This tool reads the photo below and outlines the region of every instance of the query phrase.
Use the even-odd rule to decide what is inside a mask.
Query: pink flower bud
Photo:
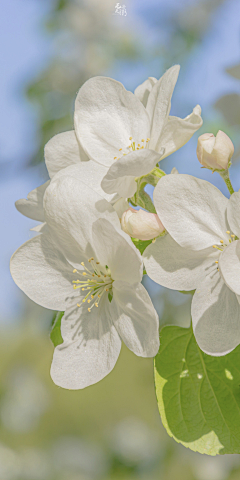
[[[206,133],[198,137],[197,156],[199,161],[204,167],[215,170],[224,170],[228,169],[229,162],[233,155],[234,151],[234,147],[232,142],[228,136],[223,132],[220,129],[215,137],[212,133]]]
[[[132,237],[142,240],[149,240],[154,238],[161,234],[165,230],[157,214],[150,213],[143,210],[134,210],[133,208],[129,208],[128,210],[124,212],[121,219],[122,230]]]

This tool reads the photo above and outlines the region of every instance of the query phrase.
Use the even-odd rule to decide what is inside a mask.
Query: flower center
[[[99,303],[105,292],[112,297],[112,286],[113,280],[111,277],[111,273],[110,269],[106,265],[105,267],[101,266],[99,262],[95,261],[92,256],[88,261],[90,265],[88,269],[83,261],[81,264],[84,268],[80,272],[76,269],[73,270],[73,273],[77,273],[81,278],[72,281],[74,290],[79,288],[83,291],[87,292],[85,297],[82,299],[81,303],[76,303],[79,308],[83,303],[87,302],[89,304],[88,311],[90,313],[93,307],[98,307]]]
[[[221,244],[219,245],[213,245],[213,248],[219,250],[221,252],[231,243],[237,239],[236,235],[232,234],[229,230],[225,232],[228,234],[229,238],[228,243],[224,243],[224,240],[221,239],[219,243]],[[217,264],[219,263],[217,259],[215,262]],[[219,270],[219,268],[216,269]]]
[[[114,159],[114,160],[118,160],[123,156],[124,156],[133,151],[139,150],[141,149],[148,148],[148,143],[150,140],[150,138],[144,139],[141,140],[141,143],[137,143],[137,142],[133,140],[133,137],[129,137],[129,139],[131,142],[131,144],[127,147],[125,149],[121,148],[119,149],[120,155],[120,157],[119,158],[115,156]]]

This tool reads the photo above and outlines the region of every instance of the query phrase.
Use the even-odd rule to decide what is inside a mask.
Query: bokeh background
[[[43,159],[43,145],[55,134],[73,127],[74,100],[79,87],[90,77],[96,75],[110,76],[124,83],[127,89],[132,90],[149,76],[159,77],[174,63],[181,63],[181,72],[172,100],[172,114],[185,117],[198,102],[201,106],[204,123],[199,133],[225,131],[233,140],[235,147],[231,177],[235,190],[240,189],[240,0],[128,0],[119,3],[122,15],[115,14],[117,2],[110,0],[10,0],[1,3],[0,24],[1,105],[0,154],[1,242],[0,257],[0,480],[238,480],[240,476],[240,458],[237,454],[213,458],[191,452],[169,438],[161,425],[154,392],[152,359],[137,358],[124,347],[114,371],[100,383],[82,391],[71,392],[56,387],[51,380],[49,370],[53,349],[49,336],[53,313],[34,305],[16,287],[9,274],[9,260],[12,253],[33,234],[30,230],[36,223],[18,214],[14,206],[16,200],[27,196],[28,192],[46,181],[47,174]],[[162,323],[188,326],[190,321],[190,296],[164,289],[144,278]],[[189,173],[212,182],[228,195],[221,177],[201,168],[196,157],[197,134],[185,146],[161,163],[168,174],[174,166],[182,173]]]

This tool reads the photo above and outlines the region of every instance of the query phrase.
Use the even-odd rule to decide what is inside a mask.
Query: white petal
[[[49,184],[49,180],[42,185],[33,190],[28,194],[27,199],[22,199],[15,201],[15,205],[18,211],[27,217],[31,218],[31,219],[39,221],[44,222],[43,198],[46,189]]]
[[[193,297],[192,306],[192,318],[194,334],[199,347],[206,353],[210,355],[217,356],[225,355],[234,349],[240,342],[240,307],[236,295],[226,286],[218,272],[210,275],[201,282]]]
[[[69,262],[76,262],[77,255],[83,254],[88,258],[95,255],[95,252],[92,240],[92,223],[99,218],[106,218],[114,224],[119,229],[120,225],[119,219],[111,204],[86,185],[77,179],[70,176],[65,175],[52,180],[45,194],[44,201],[45,217],[49,227],[54,231],[59,243],[60,243],[64,253]]]
[[[165,287],[177,290],[182,290],[189,291],[194,289],[198,286],[200,281],[205,277],[208,270],[211,265],[215,265],[215,261],[218,256],[217,252],[214,249],[210,248],[199,251],[193,251],[188,248],[183,248],[176,243],[169,234],[162,237],[157,238],[155,243],[150,244],[145,250],[143,254],[143,260],[148,276],[157,283]]]
[[[129,236],[119,229],[115,229],[111,223],[105,219],[100,219],[94,222],[92,229],[93,233],[93,241],[99,262],[103,265],[107,265],[111,271],[111,275],[114,280],[120,280],[128,282],[129,284],[133,283],[140,282],[142,278],[142,259],[140,253],[133,244]]]
[[[137,189],[137,185],[134,178],[150,173],[149,172],[154,168],[161,158],[161,153],[157,153],[151,150],[145,149],[132,152],[116,161],[109,169],[107,173],[104,177],[101,184],[102,187],[108,194],[117,192],[122,197],[129,197],[133,196]]]
[[[174,239],[178,243],[183,247],[189,247],[194,250],[200,250],[219,243],[221,239],[228,243],[229,236],[226,232],[229,228],[226,219],[226,210],[228,202],[227,198],[214,186],[207,181],[198,179],[189,175],[181,174],[176,175],[167,175],[162,177],[155,189],[153,195],[155,207],[160,219],[167,230]]]
[[[129,207],[129,205],[126,199],[125,198],[121,198],[114,203],[112,203],[114,209],[117,213],[119,218],[121,218],[123,214]]]
[[[193,112],[185,118],[183,119],[177,117],[169,116],[168,120],[165,124],[163,128],[160,136],[156,145],[156,150],[159,151],[161,147],[165,149],[162,159],[166,157],[180,148],[188,142],[192,136],[202,125],[203,121],[201,117],[201,109],[198,104],[193,110]]]
[[[101,187],[101,182],[108,170],[105,166],[99,164],[91,160],[85,162],[81,162],[75,165],[72,165],[60,171],[55,175],[54,180],[63,177],[67,176],[72,177],[88,186],[104,198],[109,202],[116,201],[116,196],[112,194],[110,195],[105,192]]]
[[[171,105],[171,99],[172,95],[178,76],[180,68],[180,65],[175,65],[166,71],[164,75],[159,79],[152,89],[149,95],[147,103],[146,109],[149,115],[151,123],[151,128],[149,148],[156,149],[157,143],[163,127],[168,117],[170,111]]]
[[[55,384],[67,389],[82,389],[99,381],[107,375],[114,367],[120,352],[121,346],[121,341],[115,327],[113,326],[111,316],[113,316],[113,321],[116,314],[113,307],[106,297],[101,299],[98,309],[95,306],[90,313],[80,308],[77,310],[66,312],[62,319],[61,328],[64,343],[55,348],[51,370],[51,376]]]
[[[10,266],[11,274],[15,282],[18,286],[29,298],[43,307],[55,310],[64,310],[66,306],[66,298],[72,296],[74,292],[72,282],[74,276],[72,266],[69,265],[57,247],[51,240],[49,236],[39,235],[26,242],[14,253],[11,259]]]
[[[88,80],[80,89],[76,99],[74,117],[76,134],[88,156],[95,161],[104,165],[109,166],[113,163],[115,157],[119,157],[119,149],[126,149],[130,143],[129,137],[133,137],[133,141],[138,142],[149,137],[150,128],[148,115],[143,105],[133,93],[126,91],[122,84],[109,78],[103,77],[95,77]]]
[[[224,280],[227,285],[232,291],[238,295],[240,295],[240,240],[233,242],[225,248],[224,248],[223,252],[220,256],[219,263],[219,268]]]
[[[240,238],[240,192],[236,192],[231,195],[231,196],[228,203],[227,212],[228,221],[232,232]]]
[[[85,153],[82,151],[81,147],[78,142],[74,130],[58,134],[51,138],[45,146],[44,155],[46,164],[50,178],[51,178],[59,171],[73,164],[88,160]]]
[[[157,81],[157,79],[153,77],[150,77],[146,80],[135,89],[134,93],[142,103],[145,107],[146,107],[149,95],[153,87]]]
[[[114,282],[113,287],[113,297],[117,305],[119,314],[119,318],[114,324],[120,336],[129,349],[139,356],[146,357],[153,357],[158,353],[159,347],[159,320],[150,298],[145,288],[141,284],[131,285],[121,282]]]

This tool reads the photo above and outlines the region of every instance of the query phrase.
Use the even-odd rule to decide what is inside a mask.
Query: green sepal
[[[191,328],[184,328],[176,326],[167,326],[162,329],[160,335],[161,346],[155,360],[155,384],[159,410],[163,424],[170,436],[180,443],[194,451],[213,456],[219,454],[240,454],[240,346],[227,355],[218,357],[210,356],[202,352],[197,344]]]
[[[195,291],[196,290],[191,290],[189,291],[179,291],[180,293],[188,295],[186,294],[189,294],[194,295]]]
[[[149,245],[152,243],[152,240],[140,240],[135,238],[131,238],[132,241],[138,250],[140,251],[141,255],[142,255],[144,251],[147,247]]]
[[[50,334],[50,338],[52,342],[55,347],[63,343],[63,341],[61,333],[61,320],[64,314],[64,312],[57,312],[54,317],[53,320],[52,325],[52,329]]]

